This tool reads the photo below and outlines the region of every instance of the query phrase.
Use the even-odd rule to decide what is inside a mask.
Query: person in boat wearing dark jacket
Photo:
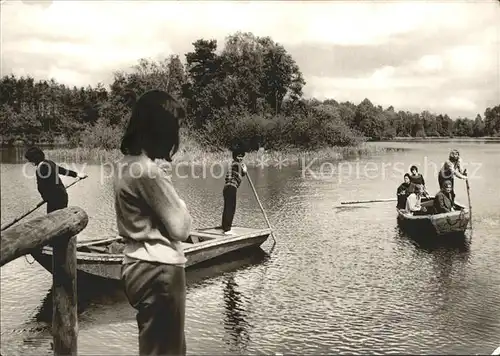
[[[247,170],[246,166],[242,161],[245,155],[245,150],[241,147],[235,147],[232,152],[232,156],[233,160],[229,169],[225,177],[225,184],[223,190],[224,205],[222,219],[222,229],[225,235],[229,235],[233,234],[232,230],[232,224],[236,208],[237,189],[239,188],[243,177],[247,175]]]
[[[418,171],[418,167],[414,165],[413,164],[410,168],[410,173],[411,173],[410,177],[410,181],[414,184],[419,184],[425,186],[425,181],[422,175]]]
[[[47,202],[47,214],[57,210],[65,208],[68,206],[68,195],[66,189],[59,176],[60,175],[64,175],[76,178],[82,179],[87,176],[59,166],[52,161],[45,158],[44,152],[39,147],[30,147],[25,154],[25,158],[30,162],[36,166],[36,177],[38,190],[43,200]]]
[[[397,189],[397,208],[400,209],[405,209],[406,205],[406,202],[407,198],[414,190],[415,185],[411,182],[410,178],[410,174],[406,173],[404,176],[404,181]]]
[[[461,161],[459,151],[454,149],[449,153],[449,158],[443,165],[438,175],[438,179],[439,187],[442,188],[445,181],[450,181],[452,188],[450,195],[455,199],[454,184],[454,178],[455,176],[461,179],[467,179],[466,171],[461,169]]]
[[[443,186],[441,190],[435,195],[434,200],[434,210],[436,214],[445,213],[454,211],[454,199],[452,195],[452,183],[448,180],[443,182]]]

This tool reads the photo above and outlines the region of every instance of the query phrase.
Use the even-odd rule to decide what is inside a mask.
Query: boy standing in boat
[[[47,213],[66,208],[68,205],[68,196],[67,191],[59,176],[60,175],[64,175],[76,178],[82,179],[86,178],[86,175],[74,172],[74,171],[61,167],[52,161],[45,158],[44,152],[39,147],[30,147],[25,154],[25,158],[34,165],[36,166],[36,172],[37,188],[43,200],[47,202]]]
[[[233,160],[229,169],[225,177],[225,184],[223,190],[224,206],[222,218],[222,229],[225,235],[231,235],[232,233],[231,229],[236,207],[237,190],[241,183],[242,179],[247,173],[246,165],[242,161],[245,154],[244,148],[237,147],[232,150],[232,156]]]

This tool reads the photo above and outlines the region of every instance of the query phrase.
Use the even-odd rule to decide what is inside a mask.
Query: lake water
[[[392,142],[376,144],[401,149],[368,158],[355,159],[338,164],[334,162],[302,162],[294,166],[251,168],[249,172],[276,233],[277,244],[271,255],[234,256],[188,273],[187,314],[186,330],[189,354],[319,354],[334,353],[489,354],[500,345],[500,275],[498,265],[500,254],[500,203],[497,184],[500,173],[500,143],[471,142],[445,143]],[[341,206],[339,201],[392,198],[403,174],[411,164],[419,165],[431,194],[437,191],[436,169],[447,156],[451,146],[458,148],[469,171],[473,214],[473,231],[466,234],[471,241],[443,244],[418,244],[398,229],[394,203]],[[50,304],[51,275],[36,263],[31,264],[23,257],[1,268],[1,354],[51,354]],[[120,289],[99,285],[79,285],[79,354],[137,354],[137,333],[135,314]],[[101,166],[86,165],[85,171],[90,177],[69,189],[70,203],[86,210],[90,220],[80,239],[116,234],[110,178],[101,178]],[[25,176],[33,173],[33,168],[12,162],[22,157],[21,151],[2,151],[1,182],[1,215],[3,224],[32,207],[40,200],[34,179]],[[201,176],[200,167],[186,178],[174,177],[176,187],[192,213],[196,227],[219,225],[222,206],[222,180],[211,177],[193,178],[193,173]],[[249,184],[245,180],[239,191],[235,224],[257,227],[266,226]],[[467,204],[465,182],[456,179],[457,200]],[[265,242],[262,250],[268,250],[270,243]],[[41,216],[43,208],[31,216]]]

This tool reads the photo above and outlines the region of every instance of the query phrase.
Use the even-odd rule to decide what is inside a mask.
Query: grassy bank
[[[266,165],[268,167],[278,166],[280,161],[284,166],[300,163],[302,161],[321,160],[341,160],[372,155],[382,153],[389,149],[377,146],[363,143],[356,146],[340,147],[331,147],[314,150],[306,150],[295,148],[291,148],[279,150],[261,150],[248,153],[245,157],[245,162],[249,167]],[[102,164],[116,161],[122,157],[121,152],[117,149],[113,149],[109,150],[97,148],[58,148],[56,149],[46,150],[47,157],[57,162],[73,163]],[[231,159],[231,152],[228,150],[222,150],[214,152],[208,152],[196,143],[187,141],[186,143],[182,144],[178,152],[174,157],[173,164],[206,165],[224,163]]]

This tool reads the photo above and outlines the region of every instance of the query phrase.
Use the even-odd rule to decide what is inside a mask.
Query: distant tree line
[[[30,77],[4,76],[0,82],[0,134],[4,143],[11,143],[16,140],[53,143],[54,139],[61,138],[70,144],[111,149],[117,147],[131,108],[130,93],[140,94],[149,89],[157,88],[165,90],[177,96],[187,109],[187,116],[183,125],[185,133],[210,149],[227,148],[237,140],[243,140],[255,148],[262,145],[268,148],[300,147],[309,149],[325,146],[349,146],[368,139],[377,140],[398,137],[443,137],[466,136],[471,137],[500,136],[500,105],[486,109],[483,118],[479,113],[474,120],[467,118],[452,119],[447,115],[428,112],[414,113],[406,111],[397,111],[391,106],[385,109],[372,103],[367,98],[358,104],[329,100],[304,99],[302,91],[305,81],[299,67],[283,46],[268,37],[258,37],[250,33],[238,32],[227,37],[223,48],[218,50],[217,41],[201,39],[194,42],[192,51],[185,54],[185,64],[177,54],[156,62],[142,58],[132,71],[119,71],[114,73],[114,81],[107,90],[101,83],[94,87],[71,88],[53,81],[36,81]]]

